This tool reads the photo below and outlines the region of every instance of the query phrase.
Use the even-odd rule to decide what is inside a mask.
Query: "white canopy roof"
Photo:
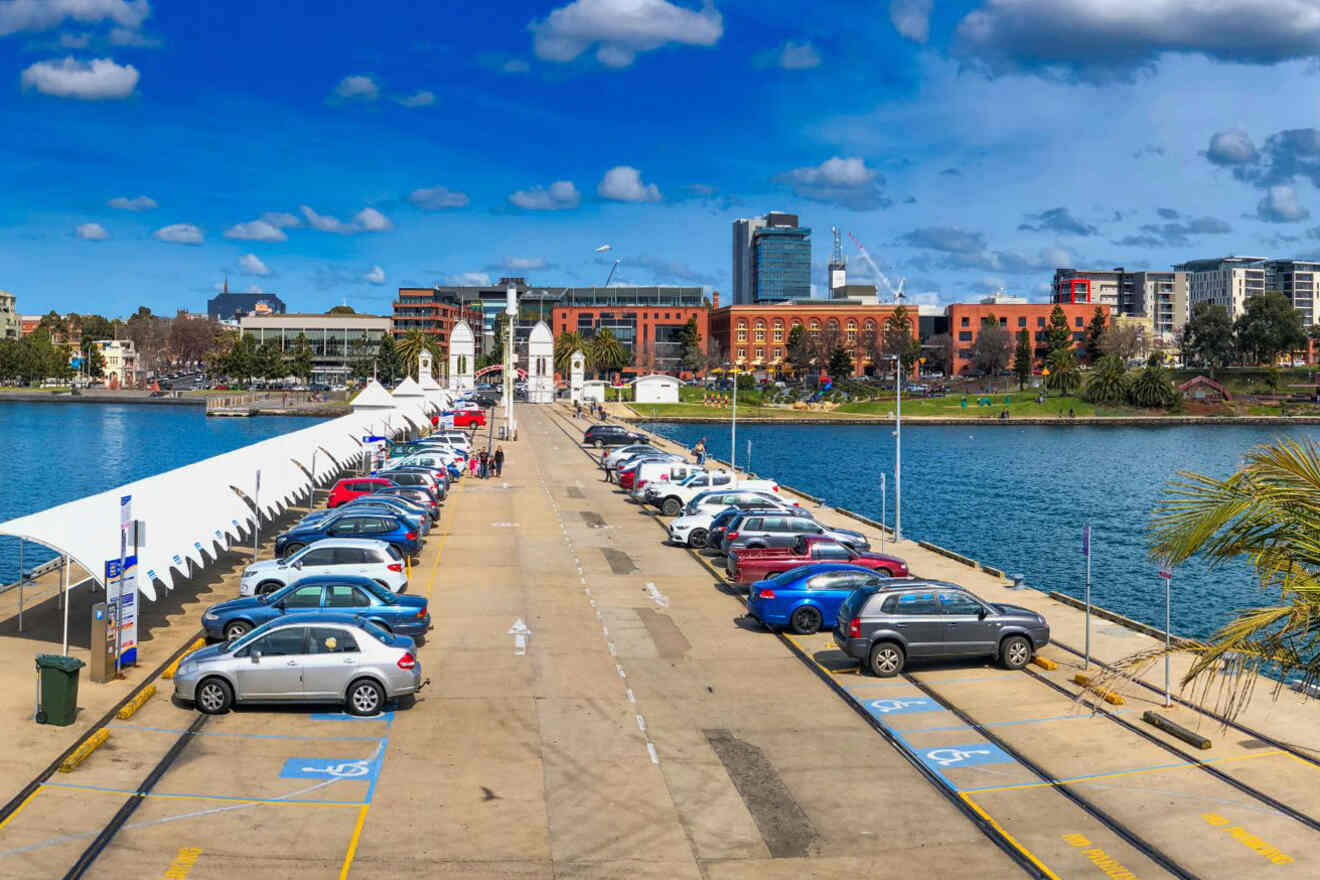
[[[395,399],[373,378],[360,393],[352,400],[350,404],[354,410],[366,408],[381,409],[386,409],[395,407]]]
[[[190,572],[185,559],[203,567],[234,541],[250,535],[254,515],[247,499],[253,500],[265,520],[281,512],[313,483],[322,484],[356,463],[364,434],[379,426],[381,411],[351,414],[286,434],[0,524],[0,533],[31,540],[66,555],[103,584],[105,562],[119,557],[120,498],[131,496],[131,516],[146,523],[146,544],[138,550],[139,589],[152,600],[155,596],[154,580],[172,589],[176,577]]]

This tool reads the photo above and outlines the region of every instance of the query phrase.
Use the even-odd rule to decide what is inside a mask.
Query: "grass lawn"
[[[1142,414],[1139,410],[1103,408],[1099,410],[1092,404],[1076,397],[1047,396],[1043,404],[1038,404],[1034,392],[1011,392],[992,394],[966,395],[966,408],[962,404],[965,396],[952,394],[942,397],[923,398],[917,397],[905,397],[902,404],[904,417],[935,417],[981,419],[997,419],[1002,410],[1008,409],[1010,417],[1057,418],[1061,411],[1066,418],[1070,409],[1078,417]],[[895,403],[892,397],[879,400],[842,404],[838,412],[887,416],[894,411]],[[978,400],[990,399],[992,406],[979,406]]]
[[[651,418],[682,417],[730,418],[732,411],[731,407],[718,408],[689,403],[665,404],[633,404],[627,404],[640,416]],[[796,418],[822,414],[805,411],[744,405],[740,402],[738,409],[739,418]]]

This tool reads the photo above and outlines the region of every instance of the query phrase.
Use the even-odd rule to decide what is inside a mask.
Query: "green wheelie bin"
[[[36,656],[36,665],[39,682],[38,706],[35,719],[39,723],[65,726],[73,724],[76,719],[79,672],[84,665],[83,661],[77,658],[51,654],[42,654]]]

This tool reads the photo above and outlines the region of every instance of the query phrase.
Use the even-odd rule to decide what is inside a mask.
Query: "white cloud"
[[[508,201],[517,207],[527,210],[549,211],[576,208],[580,202],[580,194],[572,181],[555,181],[547,188],[536,186],[529,189],[515,191],[508,196]]]
[[[287,212],[265,212],[261,215],[261,219],[267,223],[278,228],[291,227],[298,227],[302,225],[302,221],[294,214]]]
[[[1262,220],[1275,223],[1297,222],[1310,218],[1310,212],[1299,203],[1294,187],[1289,185],[1277,185],[1269,187],[1266,194],[1259,203],[1257,209],[1257,217]]]
[[[888,206],[891,202],[883,193],[883,178],[875,171],[867,167],[863,159],[856,157],[833,157],[817,166],[794,169],[777,176],[776,181],[789,184],[796,195],[809,200],[846,207],[855,210],[866,210]]]
[[[143,195],[132,197],[115,197],[106,202],[109,207],[121,210],[136,212],[148,211],[158,207],[158,203],[150,197]]]
[[[119,65],[109,58],[95,59],[89,62],[79,61],[70,56],[60,60],[36,62],[21,73],[21,86],[52,96],[86,100],[119,99],[130,97],[139,81],[139,72],[131,65]]]
[[[1016,68],[1089,68],[1119,72],[1150,65],[1164,52],[1199,53],[1221,60],[1269,64],[1284,60],[1310,57],[1320,53],[1320,10],[1315,0],[1156,0],[988,0],[983,7],[967,15],[957,27],[958,51],[982,62],[997,73]]]
[[[334,216],[317,214],[310,206],[302,205],[301,210],[309,225],[319,231],[348,235],[364,232],[377,232],[392,228],[393,223],[380,212],[373,208],[367,207],[358,212],[351,223],[345,223]]]
[[[87,47],[91,41],[91,33],[81,33],[77,34],[69,33],[60,34],[59,43],[59,47],[67,49],[82,49]]]
[[[379,95],[379,88],[372,76],[360,75],[345,76],[337,85],[333,91],[332,96],[341,100],[347,100],[375,101]]]
[[[133,48],[158,48],[161,44],[161,40],[145,36],[136,30],[122,27],[117,27],[112,29],[109,35],[109,41],[112,45]]]
[[[501,263],[502,268],[511,271],[532,271],[545,269],[549,265],[546,259],[542,257],[521,257],[505,256]]]
[[[190,224],[172,224],[159,229],[154,233],[154,237],[162,242],[191,245],[199,245],[203,243],[204,237],[202,232],[197,226]]]
[[[237,262],[240,270],[243,274],[252,275],[265,276],[271,274],[271,271],[265,263],[253,253],[249,253],[240,257]]]
[[[528,62],[522,59],[517,58],[513,58],[504,62],[501,68],[502,72],[509,74],[518,74],[525,73],[530,71],[530,66]]]
[[[109,238],[108,233],[101,224],[95,222],[82,224],[76,227],[75,234],[82,239],[94,241],[101,241]]]
[[[779,67],[786,70],[801,70],[819,67],[821,63],[821,56],[810,42],[797,43],[787,42],[779,52],[777,62]]]
[[[420,90],[406,97],[401,97],[394,99],[397,103],[405,107],[412,108],[417,108],[430,106],[434,104],[436,100],[434,93],[428,90]]]
[[[408,197],[409,202],[415,206],[424,210],[439,210],[464,207],[468,205],[470,200],[467,194],[450,190],[443,186],[437,186],[428,188],[420,188],[412,191]]]
[[[535,54],[544,61],[570,62],[595,45],[597,61],[609,67],[620,68],[630,66],[638,52],[650,51],[670,43],[711,47],[722,37],[723,27],[721,14],[709,2],[699,10],[691,10],[663,0],[575,0],[567,5],[553,10],[545,20],[530,22]]]
[[[1259,154],[1248,133],[1239,129],[1232,129],[1213,133],[1206,155],[1210,162],[1224,166],[1233,166],[1254,163],[1259,158]]]
[[[151,12],[147,0],[8,0],[0,3],[0,37],[23,31],[38,31],[47,30],[69,19],[86,25],[108,20],[124,28],[137,29]]]
[[[224,237],[238,240],[272,242],[287,241],[287,235],[278,227],[265,220],[253,220],[232,226],[224,232]]]
[[[445,280],[447,284],[457,286],[489,286],[491,283],[491,278],[489,274],[484,272],[465,272],[445,276]]]
[[[363,279],[373,284],[379,285],[384,284],[386,276],[382,267],[376,264],[372,269],[363,276]]]
[[[361,231],[374,232],[384,231],[393,227],[392,222],[380,212],[374,208],[366,207],[354,216],[354,226]]]
[[[925,44],[929,38],[929,26],[933,0],[891,0],[889,12],[891,22],[899,34],[914,42]]]
[[[639,170],[630,166],[617,166],[608,170],[597,187],[597,194],[603,198],[617,201],[634,202],[652,202],[661,200],[661,194],[655,184],[644,184]]]

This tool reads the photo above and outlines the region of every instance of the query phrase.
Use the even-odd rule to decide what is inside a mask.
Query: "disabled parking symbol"
[[[906,698],[886,698],[866,700],[863,704],[867,711],[877,719],[894,715],[937,711],[941,709],[938,703],[927,697],[910,697]]]
[[[1013,760],[995,745],[988,743],[975,744],[927,749],[920,752],[920,757],[931,769],[940,770],[996,763],[1009,763]]]
[[[280,778],[332,780],[374,781],[380,769],[379,756],[365,759],[349,760],[330,758],[293,758],[287,759],[280,774]]]

